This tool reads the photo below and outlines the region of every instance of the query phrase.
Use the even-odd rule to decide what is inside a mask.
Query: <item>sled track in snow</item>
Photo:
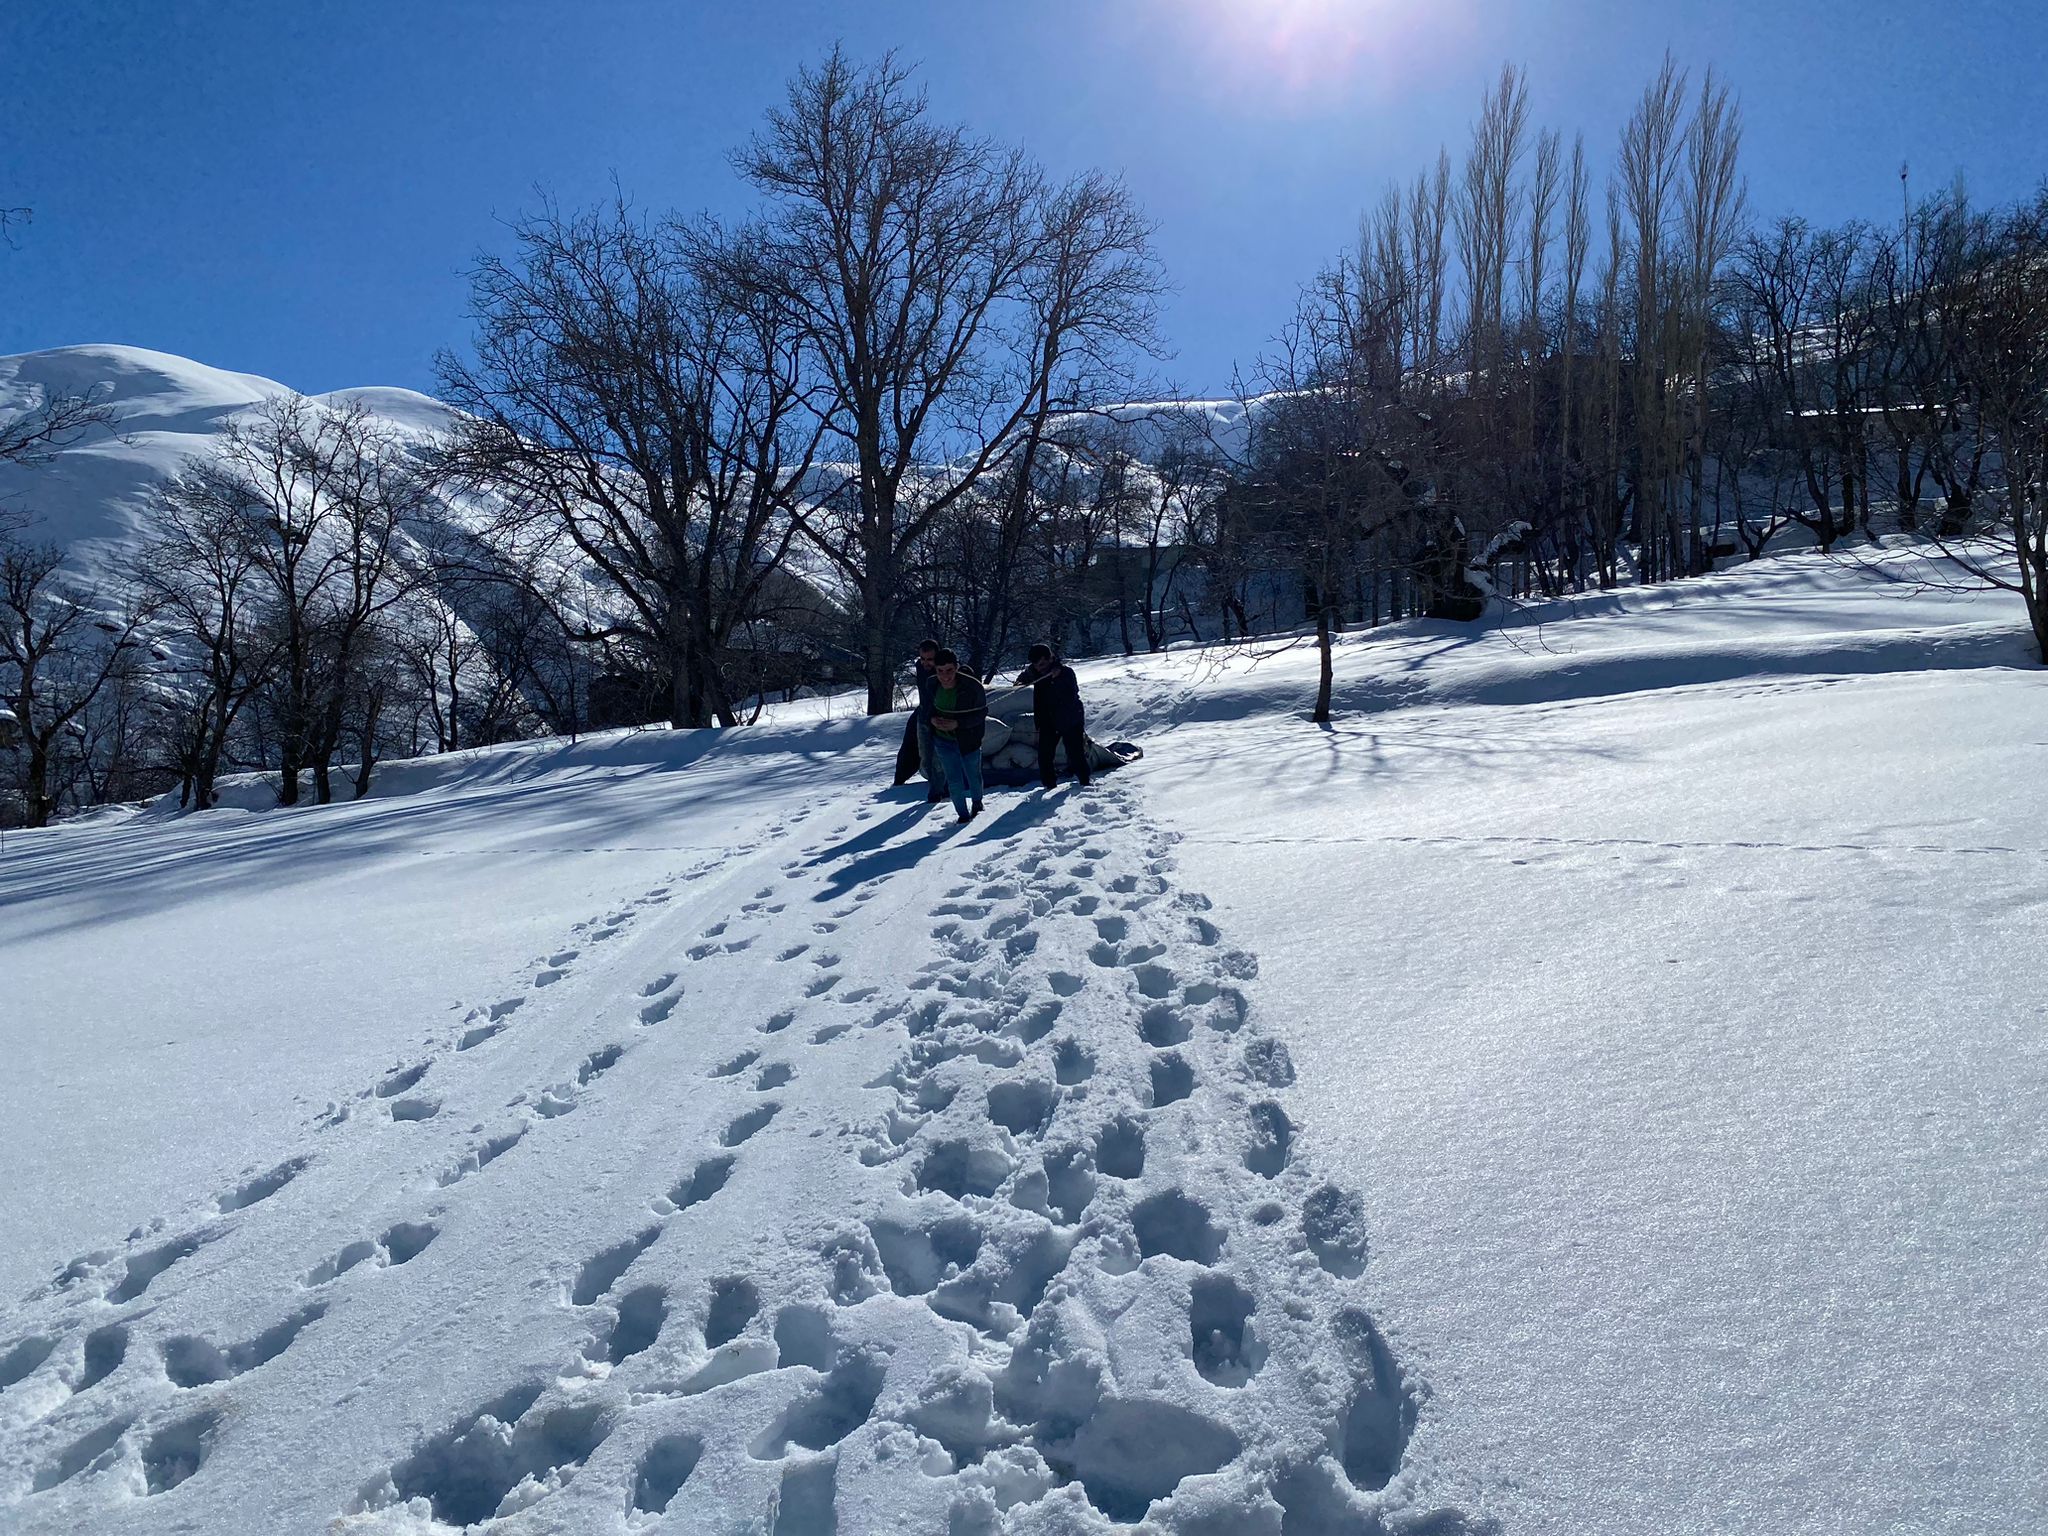
[[[1293,1073],[1285,1047],[1258,1026],[1254,958],[1229,947],[1201,896],[1175,888],[1169,841],[1142,822],[1134,788],[1112,784],[939,851],[954,878],[922,906],[881,914],[903,882],[890,862],[822,840],[672,950],[668,969],[614,988],[564,1078],[534,1084],[493,1120],[449,1065],[495,1049],[597,949],[730,861],[712,859],[587,924],[533,965],[526,990],[471,1010],[443,1045],[322,1114],[306,1145],[213,1200],[214,1217],[78,1260],[0,1326],[0,1389],[40,1381],[34,1400],[0,1414],[0,1457],[31,1469],[2,1499],[174,1496],[202,1510],[213,1452],[237,1432],[228,1382],[264,1369],[408,1278],[502,1157],[561,1156],[564,1116],[604,1112],[614,1085],[693,1058],[692,1129],[676,1133],[674,1177],[644,1191],[643,1218],[555,1258],[561,1357],[426,1432],[387,1463],[353,1468],[336,1530],[425,1531],[502,1519],[505,1531],[748,1530],[783,1536],[878,1532],[1081,1532],[1145,1521],[1181,1532],[1458,1532],[1463,1518],[1411,1508],[1398,1479],[1419,1403],[1357,1291],[1368,1253],[1360,1200],[1317,1176],[1285,1108]],[[247,1337],[206,1338],[153,1320],[188,1264],[315,1164],[328,1134],[402,1137],[457,1111],[477,1125],[426,1191],[301,1273],[274,1275]],[[827,1191],[773,1231],[729,1232],[747,1191],[794,1168]],[[930,956],[914,974],[867,978],[845,963],[882,924],[924,924]],[[788,1005],[749,1009],[741,969],[773,963]],[[117,1401],[96,1417],[90,1394],[126,1368]],[[832,903],[797,943],[791,921]]]

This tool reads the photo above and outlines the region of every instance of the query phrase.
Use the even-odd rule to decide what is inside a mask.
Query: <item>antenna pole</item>
[[[1911,222],[1909,184],[1909,162],[1902,161],[1899,173],[1902,193],[1902,252],[1910,243],[1910,226]]]

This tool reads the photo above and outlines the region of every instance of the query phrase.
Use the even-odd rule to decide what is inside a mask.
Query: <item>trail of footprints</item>
[[[1002,1362],[955,1376],[908,1420],[943,1449],[961,1486],[946,1513],[951,1529],[1031,1528],[1031,1494],[1076,1484],[1099,1515],[1125,1523],[1234,1460],[1256,1439],[1289,1530],[1370,1529],[1371,1499],[1397,1471],[1416,1409],[1375,1325],[1344,1291],[1367,1257],[1361,1202],[1296,1166],[1293,1127],[1275,1094],[1294,1080],[1285,1046],[1252,1030],[1241,983],[1256,973],[1250,957],[1224,950],[1201,897],[1172,893],[1164,841],[1133,825],[1125,797],[1102,795],[1085,803],[1096,819],[999,849],[933,913],[939,945],[905,1017],[910,1046],[880,1085],[894,1095],[863,1157],[898,1173],[900,1192],[839,1250],[838,1301],[882,1288],[976,1331],[975,1355]],[[1142,1358],[1161,1331],[1124,1323],[1173,1305],[1193,1382],[1170,1360]],[[1321,1423],[1322,1442],[1274,1446],[1274,1422]],[[1256,1401],[1265,1385],[1273,1400],[1308,1397],[1307,1411],[1278,1417]],[[1141,866],[1112,870],[1121,851]]]
[[[449,1523],[489,1516],[519,1487],[559,1489],[620,1440],[608,1482],[631,1489],[629,1517],[681,1530],[737,1528],[750,1508],[775,1536],[847,1530],[1076,1531],[1157,1516],[1184,1530],[1240,1530],[1277,1506],[1280,1531],[1369,1531],[1404,1526],[1373,1499],[1397,1473],[1417,1407],[1376,1326],[1347,1290],[1367,1258],[1361,1203],[1305,1170],[1280,1094],[1293,1080],[1285,1047],[1255,1030],[1241,984],[1256,967],[1224,948],[1200,898],[1172,894],[1163,850],[1118,807],[1083,828],[1001,846],[933,915],[939,952],[900,1001],[809,1032],[820,1047],[861,1026],[900,1025],[906,1038],[897,1062],[871,1085],[887,1104],[849,1132],[871,1180],[863,1214],[819,1244],[808,1267],[656,1284],[633,1273],[670,1223],[719,1198],[781,1103],[736,1104],[722,1133],[654,1207],[659,1221],[589,1257],[566,1298],[592,1317],[580,1367],[613,1384],[609,1403],[535,1383],[479,1407],[363,1491],[359,1510],[420,1496]],[[750,1046],[712,1065],[711,1076],[757,1096],[788,1086],[798,1067]],[[1091,886],[1114,831],[1139,842],[1144,869]],[[837,958],[795,944],[777,958],[836,977]],[[797,1022],[786,1010],[757,1026],[771,1040]],[[1210,1477],[1255,1454],[1256,1478]],[[807,983],[808,1006],[847,1006]],[[1311,1426],[1291,1444],[1273,1426]]]
[[[142,1305],[135,1313],[76,1332],[75,1349],[60,1330],[31,1333],[0,1351],[0,1393],[39,1374],[43,1380],[31,1423],[99,1387],[129,1363],[134,1322],[149,1314],[145,1299],[163,1276],[233,1230],[218,1218],[249,1211],[284,1190],[316,1160],[302,1152],[212,1198],[213,1222],[167,1240],[150,1241],[143,1228],[130,1235],[128,1251],[102,1250],[75,1258],[29,1301],[65,1301],[75,1310]],[[298,1290],[317,1294],[246,1340],[224,1343],[186,1332],[160,1338],[153,1353],[166,1381],[182,1393],[230,1380],[276,1359],[331,1309],[326,1291],[351,1270],[399,1268],[423,1253],[439,1234],[438,1224],[430,1219],[395,1222],[376,1236],[347,1244],[297,1278]],[[202,1468],[221,1425],[221,1412],[210,1407],[143,1428],[133,1414],[110,1417],[70,1442],[32,1474],[28,1491],[43,1492],[111,1467],[132,1453],[148,1496],[175,1488]],[[388,1072],[359,1095],[359,1105],[382,1105],[393,1124],[432,1119],[443,1101],[433,1092],[416,1092],[437,1063],[433,1057]],[[617,1064],[627,1047],[617,1043],[589,1053],[570,1083],[543,1089],[526,1106],[541,1120],[575,1109],[580,1093]],[[578,939],[594,946],[618,936],[641,910],[663,906],[676,888],[718,867],[710,860],[664,882],[621,909],[577,928]],[[472,1011],[450,1043],[452,1053],[471,1052],[511,1028],[526,996],[516,995]],[[443,1190],[482,1170],[521,1141],[533,1122],[523,1120],[475,1145],[436,1180]],[[676,973],[648,982],[638,1022],[648,1027],[665,1021],[681,997]],[[582,951],[566,947],[538,962],[530,986],[546,989],[563,979]],[[358,1105],[331,1105],[313,1123],[323,1131],[350,1121]]]
[[[708,1069],[740,1096],[714,1140],[651,1205],[654,1221],[590,1253],[566,1287],[563,1304],[590,1318],[586,1343],[555,1380],[530,1381],[483,1402],[362,1485],[347,1514],[423,1500],[436,1519],[459,1529],[567,1489],[592,1460],[617,1459],[631,1523],[697,1530],[719,1488],[763,1487],[770,1536],[849,1530],[1074,1531],[1162,1516],[1171,1529],[1224,1531],[1277,1506],[1280,1532],[1395,1529],[1374,1496],[1397,1474],[1417,1407],[1376,1326],[1348,1291],[1368,1255],[1360,1201],[1304,1169],[1280,1095],[1294,1077],[1284,1045],[1257,1032],[1241,987],[1256,965],[1224,947],[1201,897],[1173,892],[1165,843],[1135,822],[1125,795],[1100,791],[1075,814],[997,845],[932,914],[937,953],[906,991],[867,1010],[877,987],[842,990],[838,956],[797,943],[776,958],[813,969],[801,1007],[769,1014],[756,1031],[772,1041],[809,1009],[834,1010],[800,1048],[825,1047],[857,1028],[900,1027],[905,1041],[894,1065],[868,1085],[881,1108],[842,1132],[867,1175],[855,1215],[784,1272],[709,1276],[692,1296],[632,1274],[669,1227],[715,1205],[805,1069],[749,1046]],[[400,1268],[428,1248],[438,1229],[423,1219],[348,1245],[298,1280],[310,1299],[243,1341],[173,1336],[159,1346],[166,1377],[194,1392],[263,1366],[323,1320],[332,1284],[358,1267]],[[206,1406],[147,1426],[112,1418],[82,1436],[35,1474],[38,1491],[107,1466],[131,1446],[150,1494],[175,1486],[201,1469],[222,1417]],[[570,1113],[631,1048],[624,1040],[591,1051],[568,1081],[514,1100],[520,1119],[475,1144],[438,1177],[444,1190],[480,1173],[548,1120]],[[218,1233],[203,1231],[131,1253],[104,1300],[126,1305]],[[365,1092],[395,1123],[434,1115],[430,1060],[396,1069]],[[125,1319],[86,1333],[68,1370],[74,1395],[120,1370],[130,1342]],[[300,1156],[218,1198],[221,1214],[254,1206],[288,1185],[311,1159]],[[524,997],[511,997],[466,1019],[453,1050],[475,1050],[513,1025]],[[29,1336],[0,1354],[0,1390],[42,1368],[60,1341]],[[648,981],[634,1004],[642,1028],[665,1023],[682,993],[672,972]],[[719,921],[686,954],[696,962],[748,948]],[[555,986],[580,957],[570,948],[547,956],[531,985]],[[824,938],[857,911],[870,886],[813,927]],[[742,917],[783,912],[772,884],[741,907]],[[601,944],[631,919],[620,912],[581,937]],[[100,1272],[104,1254],[72,1265],[71,1281]],[[704,1481],[707,1459],[749,1475]],[[1213,1477],[1243,1459],[1257,1475]],[[1275,1425],[1314,1426],[1290,1444]]]

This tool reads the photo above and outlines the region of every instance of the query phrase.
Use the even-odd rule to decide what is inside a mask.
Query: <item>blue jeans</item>
[[[983,801],[982,753],[977,749],[965,751],[946,733],[935,731],[937,757],[957,813],[964,817],[972,806],[978,808]]]

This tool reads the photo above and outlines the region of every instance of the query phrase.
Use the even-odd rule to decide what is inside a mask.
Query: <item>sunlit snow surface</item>
[[[0,886],[0,1530],[425,1531],[492,1519],[503,1532],[1089,1530],[1135,1520],[1182,1531],[2019,1531],[2045,1521],[2043,1028],[2048,1022],[2048,678],[2029,662],[2014,601],[1924,590],[1898,557],[1872,567],[1795,558],[1659,592],[1548,607],[1481,631],[1421,624],[1345,642],[1334,726],[1309,725],[1310,648],[1086,665],[1095,734],[1141,740],[1149,756],[1085,794],[997,795],[971,830],[885,786],[898,731],[812,705],[724,738],[651,732],[390,767],[369,802],[320,810],[124,816],[7,839]]]

